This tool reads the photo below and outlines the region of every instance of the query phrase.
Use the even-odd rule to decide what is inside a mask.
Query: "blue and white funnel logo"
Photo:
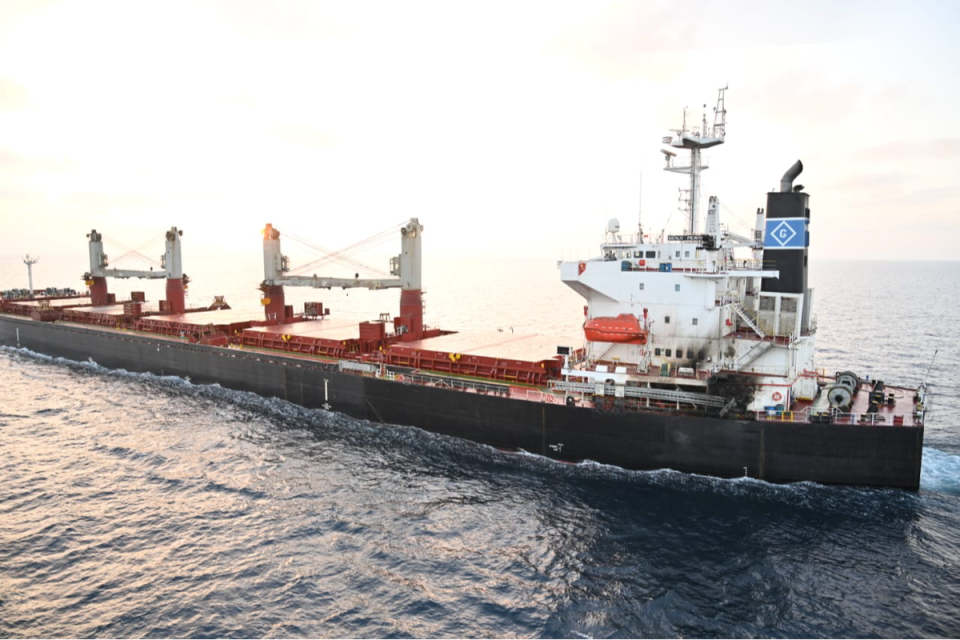
[[[766,248],[775,249],[801,249],[809,245],[806,218],[785,218],[783,219],[768,219],[766,224],[764,244]]]

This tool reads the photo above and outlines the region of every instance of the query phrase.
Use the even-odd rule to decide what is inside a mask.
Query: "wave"
[[[935,449],[925,447],[923,451],[923,462],[921,472],[921,489],[956,495],[960,495],[960,455],[945,452]]]

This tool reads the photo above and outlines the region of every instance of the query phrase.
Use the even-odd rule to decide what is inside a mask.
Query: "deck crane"
[[[400,228],[401,242],[401,254],[390,259],[390,273],[398,277],[379,279],[322,277],[318,276],[286,275],[290,270],[288,257],[281,254],[280,232],[268,222],[263,232],[264,279],[260,287],[263,294],[262,302],[267,320],[281,324],[292,318],[292,308],[285,305],[284,286],[300,286],[318,288],[366,288],[371,290],[401,288],[400,315],[393,320],[397,333],[402,334],[405,341],[421,339],[423,332],[423,309],[421,285],[421,238],[423,227],[417,218],[412,218]]]
[[[111,296],[108,292],[106,277],[121,278],[166,279],[166,300],[160,311],[173,314],[185,313],[185,289],[189,279],[182,271],[181,246],[180,238],[183,232],[172,226],[165,234],[165,252],[161,259],[161,271],[145,270],[135,270],[108,268],[109,264],[108,257],[104,252],[102,234],[93,229],[88,235],[89,244],[90,269],[83,277],[90,290],[92,306],[103,306],[111,303]]]

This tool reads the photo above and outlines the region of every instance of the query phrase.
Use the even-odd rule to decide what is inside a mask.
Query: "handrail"
[[[830,424],[884,425],[897,426],[920,426],[912,414],[861,413],[841,412],[836,409],[831,409],[829,413],[829,420],[824,422]],[[754,412],[757,420],[763,422],[781,422],[807,424],[817,424],[816,420],[810,419],[814,414],[810,406],[801,411],[781,411],[763,410]]]

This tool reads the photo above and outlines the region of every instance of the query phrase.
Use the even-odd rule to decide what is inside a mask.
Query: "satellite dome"
[[[607,226],[607,233],[618,233],[620,230],[620,224],[618,219],[613,218],[608,221]]]

